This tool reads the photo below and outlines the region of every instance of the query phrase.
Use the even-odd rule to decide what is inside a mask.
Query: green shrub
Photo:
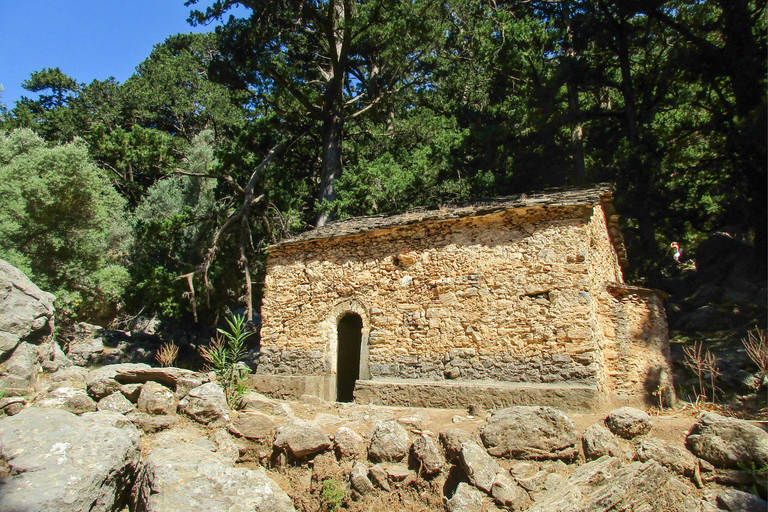
[[[344,486],[336,480],[331,478],[327,478],[322,481],[321,499],[323,510],[329,512],[334,512],[342,509],[343,502],[345,495]]]
[[[250,370],[241,360],[246,352],[245,341],[254,333],[245,331],[246,322],[244,316],[234,316],[232,320],[227,319],[230,329],[228,330],[218,329],[219,335],[212,342],[210,346],[201,349],[201,355],[216,374],[218,379],[224,390],[230,408],[236,408],[247,387],[247,380]]]
[[[89,161],[87,147],[79,138],[72,143],[49,146],[31,130],[21,129],[8,134],[0,133],[0,257],[21,269],[41,288],[56,295],[57,323],[107,316],[115,313],[129,279],[126,267],[126,260],[132,238],[130,225],[127,220],[124,200],[113,187],[104,171]]]

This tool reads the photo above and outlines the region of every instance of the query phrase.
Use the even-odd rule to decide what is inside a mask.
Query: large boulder
[[[371,435],[371,439],[369,447],[369,458],[375,462],[399,462],[407,455],[410,445],[408,434],[405,428],[399,422],[392,420],[386,420],[378,423]]]
[[[517,406],[500,410],[494,413],[480,431],[481,438],[489,453],[494,456],[515,459],[560,459],[573,460],[578,454],[576,447],[578,436],[574,424],[563,412],[550,407],[528,406]]]
[[[446,460],[452,464],[460,464],[460,459],[461,445],[467,441],[472,440],[472,435],[465,430],[458,428],[449,428],[440,432],[439,439],[445,453]]]
[[[368,470],[366,465],[361,462],[356,462],[352,468],[349,478],[350,484],[354,490],[361,494],[366,494],[375,491],[375,487],[368,477]]]
[[[672,512],[688,512],[699,509],[697,500],[687,485],[667,472],[661,465],[654,461],[632,463],[624,465],[620,459],[606,456],[578,467],[566,481],[548,489],[527,512],[597,512],[641,510]]]
[[[269,439],[273,434],[277,425],[272,417],[256,412],[239,412],[235,418],[228,426],[229,431],[236,436],[258,441],[263,441]]]
[[[483,447],[472,441],[468,441],[462,444],[460,456],[461,465],[470,482],[478,488],[488,493],[490,493],[497,474],[503,471],[496,461],[489,455]]]
[[[623,407],[610,412],[605,420],[605,424],[612,433],[626,439],[633,439],[636,437],[647,434],[651,431],[653,425],[651,417],[644,411],[630,407]]]
[[[296,511],[290,498],[262,469],[233,468],[231,462],[196,444],[179,442],[153,449],[142,465],[133,490],[134,512],[171,512],[200,510],[208,512],[227,512],[235,510],[262,512],[291,512]]]
[[[695,455],[720,468],[731,468],[735,469],[752,467],[761,468],[768,466],[768,433],[747,421],[725,417],[715,413],[707,412],[701,415],[697,422],[693,425],[686,438],[686,446]]]
[[[175,395],[178,399],[182,398],[186,395],[193,389],[211,380],[210,375],[185,369],[172,367],[155,368],[142,364],[122,364],[116,365],[116,371],[114,377],[118,382],[122,384],[145,383],[149,381],[154,381],[164,385],[174,391]]]
[[[3,260],[0,260],[0,359],[2,359],[22,341],[27,341],[31,343],[38,343],[46,336],[53,332],[54,303],[55,298],[52,294],[42,291],[23,274],[20,270]]]
[[[179,411],[183,413],[199,423],[212,425],[229,422],[229,409],[223,389],[217,383],[207,383],[194,388],[179,402]]]
[[[485,512],[488,510],[484,494],[466,483],[462,482],[458,486],[454,494],[446,503],[446,510],[449,512]]]
[[[341,427],[334,433],[334,451],[338,459],[347,458],[355,458],[360,454],[365,452],[365,441],[362,436],[361,436],[351,429],[347,427]]]
[[[622,456],[622,451],[618,440],[608,428],[598,423],[592,425],[586,430],[582,436],[582,447],[586,460],[595,460],[605,455],[620,457]]]
[[[99,326],[88,324],[84,322],[73,325],[73,331],[72,338],[69,343],[67,354],[72,363],[78,366],[84,366],[95,363],[100,353],[104,350],[104,346],[102,333],[103,329]]]
[[[153,415],[168,415],[175,414],[179,403],[171,390],[159,383],[152,381],[143,384],[138,400],[137,405],[138,411]]]
[[[36,407],[43,408],[61,409],[74,414],[82,414],[88,412],[94,412],[97,408],[97,404],[88,395],[85,390],[77,388],[67,387],[61,387],[53,390],[45,395],[35,403]]]
[[[40,358],[37,347],[26,342],[20,342],[10,353],[10,357],[6,360],[0,363],[0,389],[3,389],[6,396],[28,396],[34,393],[34,387],[37,382],[38,378]]]
[[[445,459],[436,441],[430,436],[423,434],[414,440],[411,447],[411,454],[417,467],[421,473],[428,475],[433,475],[439,472],[443,467],[445,463]]]
[[[293,456],[295,459],[304,459],[325,451],[330,447],[331,443],[328,437],[319,426],[311,422],[295,419],[294,420],[278,428],[275,435],[274,447]]]
[[[3,510],[18,512],[59,511],[76,512],[117,510],[121,508],[139,460],[139,440],[132,427],[118,428],[87,420],[65,411],[56,409],[27,408],[17,415],[0,421],[0,456],[10,468],[10,475],[3,478],[0,487],[0,502]]]
[[[669,470],[684,476],[692,477],[697,469],[699,463],[698,459],[689,452],[675,447],[663,440],[656,438],[651,437],[636,439],[634,445],[637,460],[644,462],[651,460],[655,460]]]

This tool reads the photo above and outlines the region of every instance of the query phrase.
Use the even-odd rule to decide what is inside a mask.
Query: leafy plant
[[[334,512],[342,509],[343,500],[345,495],[343,486],[335,479],[331,478],[327,478],[322,481],[322,489],[320,495],[324,511]]]
[[[219,334],[211,343],[209,347],[202,347],[200,351],[201,355],[208,364],[210,369],[216,373],[218,379],[224,390],[229,406],[233,408],[237,406],[247,387],[247,379],[251,370],[241,362],[246,351],[245,342],[253,333],[246,331],[246,321],[244,315],[237,315],[230,319],[226,319],[230,330],[218,329]]]

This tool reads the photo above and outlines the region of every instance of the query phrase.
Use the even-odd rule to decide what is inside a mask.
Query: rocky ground
[[[498,510],[530,511],[685,510],[765,510],[768,457],[768,435],[763,424],[685,409],[652,416],[636,409],[622,408],[607,414],[569,414],[547,407],[515,407],[494,411],[397,408],[326,402],[310,395],[297,402],[285,402],[254,393],[247,394],[236,411],[229,410],[221,387],[211,380],[213,376],[176,368],[155,368],[142,364],[117,364],[94,369],[66,365],[38,378],[31,399],[3,398],[0,405],[6,416],[0,423],[0,509],[18,511],[49,510],[110,510],[133,511],[221,510],[306,511],[341,510],[465,511]]]

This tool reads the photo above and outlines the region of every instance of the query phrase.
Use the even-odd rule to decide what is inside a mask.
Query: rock
[[[507,509],[518,511],[524,510],[531,505],[531,500],[529,494],[508,476],[503,473],[498,473],[493,483],[490,494],[499,505]]]
[[[616,435],[626,439],[630,439],[649,433],[653,425],[650,415],[641,410],[630,407],[623,407],[610,412],[606,418],[605,423],[609,430]]]
[[[481,439],[491,455],[513,459],[560,459],[571,460],[576,458],[578,451],[575,447],[578,437],[574,424],[565,414],[558,410],[550,407],[526,406],[517,406],[500,410],[494,413],[480,430]]]
[[[175,414],[179,405],[172,391],[166,387],[153,381],[143,384],[137,404],[138,411],[153,415],[166,415]]]
[[[263,414],[251,412],[239,412],[235,418],[228,426],[228,430],[232,433],[237,436],[259,441],[269,439],[273,435],[277,425],[273,419]]]
[[[111,511],[123,508],[123,499],[133,477],[139,458],[138,436],[131,436],[128,431],[87,420],[62,410],[52,409],[28,408],[17,415],[0,421],[0,458],[6,460],[11,474],[3,478],[4,485],[0,486],[0,501],[4,510],[19,512],[56,511]]]
[[[392,420],[386,420],[378,423],[372,432],[368,455],[370,460],[374,462],[399,462],[405,457],[408,452],[410,444],[407,431],[399,422]]]
[[[209,382],[193,389],[179,402],[179,410],[186,415],[198,422],[206,425],[224,423],[229,421],[229,409],[223,389],[216,383]]]
[[[698,465],[698,459],[688,452],[679,449],[660,439],[654,438],[636,439],[634,444],[636,455],[636,459],[642,462],[650,460],[655,460],[669,470],[684,476],[692,477]]]
[[[71,360],[67,357],[59,345],[55,340],[52,340],[39,345],[38,350],[43,370],[50,373],[53,373],[63,368],[71,367],[73,364]]]
[[[408,417],[397,418],[397,421],[406,427],[410,429],[421,429],[423,425],[423,419],[417,416],[410,416]]]
[[[131,431],[135,431],[136,435],[140,435],[132,422],[124,415],[112,410],[96,410],[98,411],[83,413],[80,417],[84,419],[103,426],[108,426],[123,429],[127,427]]]
[[[334,450],[338,459],[347,458],[355,458],[364,451],[364,439],[358,434],[348,427],[341,427],[334,433]]]
[[[389,478],[386,471],[378,463],[369,469],[369,476],[375,484],[385,491],[389,492],[391,491],[391,487],[389,483]]]
[[[768,508],[768,503],[756,495],[735,489],[725,489],[718,494],[717,498],[717,502],[720,507],[728,511],[735,512],[765,512]]]
[[[686,446],[695,455],[711,463],[718,468],[727,468],[764,467],[768,465],[768,433],[744,420],[724,417],[716,413],[706,412],[701,415],[697,422],[693,425],[686,438]]]
[[[86,383],[88,394],[97,401],[120,390],[121,386],[115,379],[105,374],[105,373],[96,371],[90,373]]]
[[[96,403],[87,394],[85,390],[74,388],[64,387],[53,390],[35,403],[35,407],[44,408],[60,409],[75,414],[80,414],[96,410]]]
[[[210,452],[216,452],[216,445],[210,440],[204,437],[197,437],[192,443]],[[234,463],[234,461],[230,461],[222,454],[217,454],[222,456],[222,460],[226,460],[230,465]]]
[[[59,370],[47,376],[47,385],[52,389],[59,387],[72,387],[86,389],[87,385],[86,383],[89,376],[88,370],[82,367],[76,366],[70,366]]]
[[[551,490],[559,488],[563,483],[565,481],[565,477],[557,473],[549,473],[546,478],[544,482],[544,489]]]
[[[145,364],[124,363],[118,364],[106,365],[92,370],[87,373],[86,384],[89,394],[98,400],[122,388],[122,386],[115,378],[119,371],[128,368],[151,368]]]
[[[294,512],[295,508],[287,494],[260,468],[254,469],[234,468],[218,456],[194,444],[178,442],[174,445],[158,447],[152,450],[142,465],[133,489],[134,512],[167,512],[190,511],[222,512],[238,510],[264,512]]]
[[[368,471],[365,464],[361,462],[357,462],[352,468],[350,475],[350,484],[354,490],[361,494],[366,494],[374,491],[375,489],[372,483],[367,476]]]
[[[457,428],[449,428],[439,433],[439,440],[443,447],[447,461],[452,464],[459,464],[460,462],[461,444],[472,439],[471,434],[465,430]]]
[[[0,398],[0,418],[3,416],[12,416],[17,414],[25,407],[27,403],[27,399],[23,397],[10,397],[6,398]]]
[[[160,383],[173,391],[177,399],[183,398],[186,395],[193,389],[211,381],[210,377],[206,374],[180,368],[170,367],[156,368],[145,365],[120,365],[114,377],[120,384],[140,384],[152,381]]]
[[[52,294],[42,291],[21,271],[4,260],[0,260],[0,361],[15,349],[20,342],[24,341],[34,344],[38,343],[45,337],[53,333],[54,327],[54,308],[53,303],[55,298]]]
[[[313,422],[319,425],[333,425],[343,423],[346,421],[339,416],[325,413],[318,413],[313,420]]]
[[[623,454],[618,440],[608,428],[600,424],[592,424],[584,433],[582,437],[582,446],[586,461],[595,460],[605,455],[622,458]]]
[[[325,451],[330,447],[330,441],[327,435],[323,433],[319,426],[313,423],[301,420],[295,419],[291,422],[276,429],[274,447],[288,453],[297,459],[303,459]]]
[[[225,459],[229,461],[233,464],[237,461],[240,456],[240,448],[234,441],[225,429],[217,429],[213,434],[213,438],[212,440],[215,446],[215,451]]]
[[[143,384],[122,384],[120,388],[121,393],[132,403],[137,404]]]
[[[299,397],[299,401],[304,403],[311,404],[318,404],[325,403],[323,399],[316,395],[310,394],[304,394]]]
[[[142,412],[133,412],[126,415],[126,418],[130,420],[136,427],[145,433],[150,434],[166,430],[174,426],[178,421],[177,415],[152,415]]]
[[[421,435],[414,440],[411,447],[411,454],[420,472],[430,476],[438,473],[443,468],[445,460],[437,444],[434,439],[426,435]]]
[[[0,389],[4,390],[5,396],[29,396],[33,394],[39,371],[39,355],[37,347],[26,342],[20,342],[10,351],[5,351],[6,356],[10,352],[10,357],[0,364]]]
[[[117,391],[103,398],[98,402],[96,407],[98,411],[107,410],[114,411],[123,414],[127,414],[131,412],[135,409],[133,404],[128,400],[125,397],[121,392]]]
[[[117,364],[113,364],[105,365],[90,371],[89,373],[89,377],[94,377],[98,375],[102,375],[116,380],[117,375],[121,372],[128,371],[137,371],[143,369],[153,369],[148,364],[140,363],[121,363]]]
[[[524,489],[531,492],[537,492],[543,489],[546,480],[549,474],[547,471],[542,469],[533,474],[525,477],[515,476],[517,483]]]
[[[497,474],[503,471],[496,461],[489,455],[483,447],[472,441],[467,441],[461,445],[460,459],[462,467],[470,482],[476,487],[486,492],[490,493]]]
[[[84,366],[94,362],[98,356],[104,349],[102,334],[103,328],[82,322],[73,326],[74,333],[73,338],[70,342],[67,355],[74,365],[80,366]]]
[[[415,475],[408,468],[408,467],[402,464],[391,463],[381,467],[386,472],[388,479],[392,482],[404,482],[410,480],[414,480]]]
[[[689,512],[699,509],[697,500],[683,482],[672,476],[656,461],[634,462],[624,465],[620,459],[605,456],[577,468],[561,486],[548,490],[529,508],[527,512],[604,512],[622,510],[644,510],[664,512]]]
[[[484,497],[482,493],[473,487],[463,482],[458,485],[454,494],[446,503],[446,512],[486,512],[483,500]]]
[[[267,414],[273,414],[274,408],[279,404],[276,401],[264,395],[257,392],[251,392],[246,394],[241,398],[240,405],[240,409],[244,411],[258,411]]]
[[[523,479],[528,478],[538,473],[540,469],[538,465],[533,463],[527,462],[516,462],[510,469],[510,474],[516,479]]]

